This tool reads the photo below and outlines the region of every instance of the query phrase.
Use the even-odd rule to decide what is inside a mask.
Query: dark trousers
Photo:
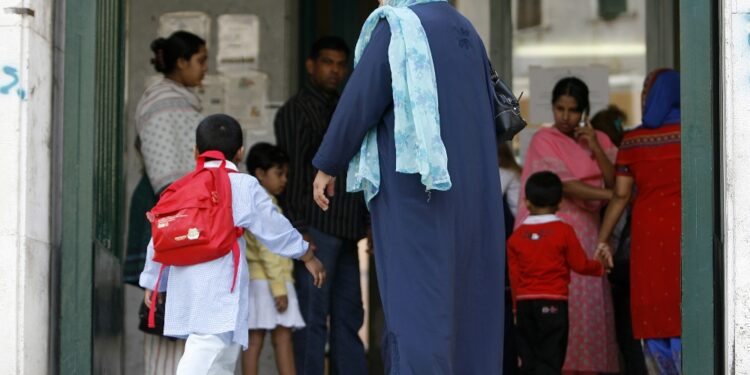
[[[511,293],[508,287],[506,291],[505,304],[504,340],[503,367],[503,375],[518,375],[520,370],[518,364],[517,336],[516,327],[513,318],[513,313],[512,308],[513,306]]]
[[[615,318],[615,323],[618,345],[622,353],[623,357],[622,375],[648,375],[646,367],[643,351],[640,340],[634,338],[632,327],[632,320],[630,310],[630,291],[628,285],[612,285],[612,295]]]
[[[521,361],[521,374],[536,375],[561,375],[567,349],[568,329],[568,306],[567,301],[549,300],[522,300],[517,302],[517,324],[518,350]]]
[[[364,346],[358,334],[359,329],[363,326],[364,314],[361,294],[359,264],[356,241],[346,240],[309,228],[309,233],[317,246],[316,255],[325,266],[327,278],[322,288],[315,287],[309,273],[301,262],[295,262],[296,287],[301,312],[306,324],[306,328],[296,331],[294,335],[295,362],[298,375],[324,375],[325,347],[328,342],[330,350],[330,374],[335,375],[341,374],[352,375],[368,374]],[[328,327],[330,321],[330,334]]]

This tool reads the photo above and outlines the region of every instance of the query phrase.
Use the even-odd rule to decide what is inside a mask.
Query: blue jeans
[[[328,341],[330,345],[330,367],[332,375],[344,374],[349,375],[367,374],[367,367],[364,346],[357,333],[363,324],[364,314],[362,303],[357,242],[326,234],[310,227],[308,232],[317,246],[316,255],[325,266],[327,279],[322,288],[318,289],[312,284],[312,278],[302,262],[295,262],[295,272],[296,286],[301,312],[307,327],[294,333],[294,343],[296,368],[299,375],[322,375],[324,371],[325,346]],[[327,328],[330,314],[330,335]]]

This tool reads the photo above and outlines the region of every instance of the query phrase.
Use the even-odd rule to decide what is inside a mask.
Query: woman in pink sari
[[[539,171],[550,171],[556,173],[563,182],[564,199],[557,214],[564,221],[574,227],[578,238],[590,259],[594,255],[600,221],[600,209],[612,196],[611,188],[614,181],[614,160],[618,150],[604,133],[594,130],[589,123],[582,127],[578,124],[589,110],[588,87],[578,78],[564,78],[557,83],[553,91],[552,103],[555,123],[553,127],[540,129],[533,137],[524,161],[520,202],[516,224],[520,225],[528,215],[524,202],[525,183],[529,176]],[[569,300],[569,319],[570,323],[567,352],[564,368],[564,374],[615,373],[619,371],[611,292],[607,279],[582,276],[572,273],[571,278]]]

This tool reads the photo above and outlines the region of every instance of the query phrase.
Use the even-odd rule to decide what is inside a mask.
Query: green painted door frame
[[[96,27],[95,1],[66,1],[65,18],[64,98],[63,133],[62,229],[60,287],[60,323],[59,374],[91,374],[92,356],[92,316],[93,252],[91,247],[93,235],[93,173],[94,147],[93,136],[95,107],[93,94],[95,87],[95,81],[92,75],[95,67],[95,31]]]
[[[680,0],[680,50],[682,129],[682,200],[683,204],[682,221],[682,317],[683,321],[682,342],[683,375],[706,375],[723,373],[723,333],[722,322],[723,306],[721,224],[721,210],[719,184],[719,165],[721,154],[718,134],[720,130],[719,111],[720,99],[718,66],[719,56],[719,9],[716,1],[696,0]]]
[[[124,56],[123,50],[124,0],[79,0],[65,2],[64,33],[65,46],[63,77],[56,77],[63,82],[62,177],[60,202],[61,210],[60,224],[61,240],[59,279],[60,292],[59,321],[58,374],[87,374],[120,373],[122,301],[120,277],[121,273],[120,258],[122,223],[122,151],[123,129],[122,124]]]

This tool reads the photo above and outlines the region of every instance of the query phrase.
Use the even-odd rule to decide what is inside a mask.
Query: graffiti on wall
[[[14,67],[8,66],[4,66],[2,69],[2,76],[0,79],[0,95],[16,95],[22,100],[26,100],[27,96],[26,90],[19,85],[20,79],[18,69]]]

